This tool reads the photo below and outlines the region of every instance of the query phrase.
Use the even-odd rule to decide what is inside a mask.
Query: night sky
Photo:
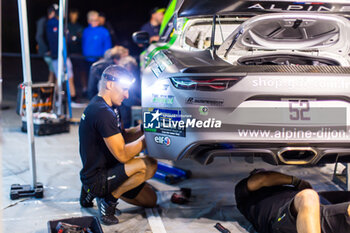
[[[133,50],[138,49],[131,40],[131,36],[133,32],[139,30],[142,25],[149,20],[149,11],[155,7],[167,7],[169,0],[128,0],[124,1],[118,0],[100,0],[96,1],[90,0],[68,0],[69,9],[74,7],[80,11],[80,17],[79,21],[83,26],[87,26],[86,17],[86,13],[90,10],[104,11],[108,19],[114,27],[118,36],[120,43],[128,47]],[[20,52],[20,38],[19,27],[18,8],[16,0],[2,0],[2,18],[3,52]],[[54,3],[58,3],[58,0],[27,0],[30,44],[31,53],[36,53],[35,48],[35,43],[36,22],[40,17],[44,16],[49,5]]]

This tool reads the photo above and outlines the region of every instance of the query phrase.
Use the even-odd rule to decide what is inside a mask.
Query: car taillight
[[[188,90],[209,91],[222,91],[227,89],[231,87],[238,82],[241,78],[242,77],[172,77],[170,79],[175,88],[179,89]]]

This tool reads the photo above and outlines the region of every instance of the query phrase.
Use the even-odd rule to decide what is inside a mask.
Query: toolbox
[[[54,220],[48,221],[47,226],[48,224],[48,232],[51,233],[57,233],[57,232],[56,228],[59,222],[66,223],[74,225],[78,225],[85,228],[90,228],[93,233],[103,233],[99,220],[96,217],[92,216],[85,216],[81,217],[77,217],[64,219],[57,220]]]
[[[58,117],[54,112],[55,94],[55,85],[52,83],[37,83],[32,85],[32,98],[33,114],[34,134],[39,136],[42,135],[48,135],[60,133],[69,132],[70,124],[66,117],[62,116]],[[22,117],[22,125],[21,129],[24,133],[27,131],[25,96],[23,83],[18,86],[16,113]]]

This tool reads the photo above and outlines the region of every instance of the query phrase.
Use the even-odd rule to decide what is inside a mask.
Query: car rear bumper
[[[191,158],[204,165],[211,163],[215,157],[245,157],[248,162],[253,162],[254,157],[259,157],[266,162],[273,165],[313,165],[326,163],[343,162],[350,163],[350,146],[347,144],[307,144],[263,143],[234,143],[202,142],[200,143],[194,143],[190,145],[183,151],[178,159]]]

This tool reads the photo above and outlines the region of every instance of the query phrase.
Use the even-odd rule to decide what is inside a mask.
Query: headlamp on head
[[[104,73],[102,76],[105,79],[109,81],[113,81],[118,83],[123,89],[129,89],[134,82],[135,82],[135,78],[128,76],[124,76],[116,77],[112,75]]]

